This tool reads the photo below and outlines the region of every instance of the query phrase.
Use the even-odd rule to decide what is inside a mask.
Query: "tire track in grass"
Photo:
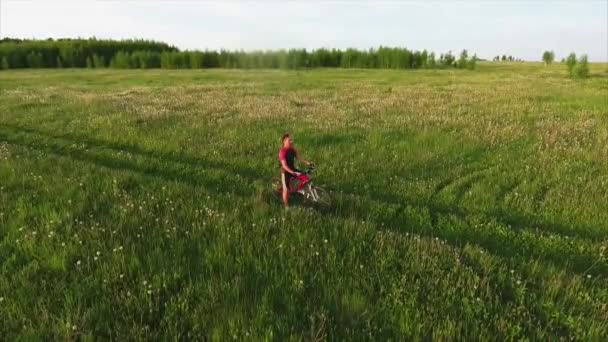
[[[591,296],[599,290],[595,282],[600,281],[608,276],[608,266],[605,262],[599,264],[575,246],[577,241],[556,240],[557,244],[553,245],[550,238],[525,230],[513,230],[496,221],[486,228],[485,224],[489,217],[469,217],[467,213],[458,214],[457,210],[447,211],[441,217],[440,224],[429,229],[424,226],[410,226],[408,232],[425,237],[439,237],[455,248],[462,249],[469,245],[479,250],[482,255],[486,251],[499,262],[499,268],[505,272],[491,271],[489,280],[493,283],[492,287],[500,299],[512,302],[519,308],[525,308],[528,316],[536,318],[538,324],[545,322],[537,313],[543,308],[535,304],[535,298],[543,298],[544,289],[539,284],[547,280],[543,273],[534,273],[539,266],[551,268],[556,267],[569,274],[577,275],[581,281],[579,282],[580,290]],[[393,220],[376,219],[372,222],[377,226],[379,231],[387,230],[396,232],[400,234],[404,232],[403,223],[409,221],[398,218]],[[507,265],[511,265],[512,269],[522,272],[522,286],[514,280],[508,280],[511,276]],[[585,311],[576,310],[572,305],[564,304],[569,308],[571,312],[585,315]],[[592,283],[584,280],[591,270],[596,281]],[[554,326],[546,328],[554,331],[559,328]],[[484,271],[481,278],[487,278],[488,273]],[[524,294],[532,290],[534,295]],[[413,209],[426,208],[422,205]],[[479,228],[470,232],[471,227]],[[369,203],[366,208],[374,208]],[[456,225],[457,230],[449,230]],[[563,248],[570,245],[574,248]],[[592,269],[588,268],[584,270],[590,264]],[[568,292],[568,287],[562,289]],[[585,243],[579,239],[578,243]]]
[[[172,155],[156,154],[128,144],[104,144],[101,140],[83,142],[69,138],[59,138],[49,135],[39,134],[36,130],[22,129],[15,129],[5,125],[0,125],[0,140],[16,145],[54,155],[68,158],[112,169],[132,172],[142,175],[162,179],[166,181],[176,181],[189,183],[195,186],[202,186],[212,191],[216,191],[219,185],[233,184],[230,189],[233,194],[245,196],[253,196],[254,189],[238,186],[241,178],[253,182],[264,177],[259,170],[247,168],[239,168],[234,165],[184,156],[183,160],[178,156]],[[133,160],[124,157],[114,155],[126,151],[137,158]],[[221,175],[221,177],[212,175],[209,171]],[[87,149],[81,149],[84,143]],[[120,146],[125,149],[118,148]]]
[[[556,182],[551,180],[539,179],[535,174],[531,179],[523,180],[519,177],[513,178],[509,181],[507,186],[501,186],[494,196],[494,205],[482,211],[487,215],[499,217],[503,223],[517,227],[525,226],[533,229],[540,234],[555,234],[565,237],[566,239],[575,237],[588,239],[598,243],[607,237],[601,230],[595,228],[556,222],[541,218],[546,200]],[[473,171],[467,175],[446,179],[440,183],[441,187],[439,192],[434,191],[428,203],[440,203],[444,205],[450,205],[461,208],[462,199],[466,192],[477,184],[485,181],[491,183],[493,179],[498,179],[508,169],[496,164],[488,167]],[[513,193],[525,183],[528,183],[533,203],[532,212],[523,211],[518,208],[510,208],[505,198]],[[436,225],[437,217],[431,212],[432,225]],[[441,196],[441,194],[452,194],[456,193],[454,197]],[[539,184],[530,189],[530,186],[534,183]],[[463,213],[469,210],[463,208]]]
[[[453,184],[451,188],[455,189],[451,192],[455,194],[454,198],[453,203],[459,204],[461,201],[464,194],[468,192],[474,185],[480,181],[489,177],[491,173],[494,168],[493,167],[477,172],[472,173],[462,178]]]
[[[526,225],[541,234],[557,234],[566,238],[581,237],[585,237],[595,242],[599,242],[606,238],[606,234],[602,233],[602,229],[597,227],[580,225],[569,222],[560,223],[553,220],[547,215],[547,209],[552,209],[544,207],[548,197],[555,188],[558,183],[556,180],[542,178],[534,174],[523,180],[519,179],[511,180],[509,185],[503,188],[496,196],[496,206],[487,211],[493,215],[500,216],[504,222],[514,226]],[[510,196],[528,195],[531,200],[529,205],[525,208],[519,208],[508,203],[507,198]]]
[[[437,184],[433,189],[430,196],[431,200],[432,200],[438,196],[447,189],[457,186],[458,184],[466,181],[473,177],[483,177],[486,172],[490,172],[493,170],[499,169],[499,165],[491,165],[487,166],[483,163],[482,166],[477,168],[468,168],[465,166],[460,169],[456,170],[457,176],[455,177],[449,177],[444,179]],[[456,167],[467,164],[457,164]],[[441,171],[446,171],[445,169],[441,169]]]
[[[147,176],[159,177],[164,180],[184,182],[199,186],[204,186],[213,190],[218,187],[217,183],[204,177],[186,172],[181,168],[175,169],[166,165],[154,165],[154,159],[146,155],[142,156],[147,160],[149,165],[139,165],[132,162],[96,154],[91,154],[85,151],[71,149],[63,144],[49,142],[49,145],[44,145],[39,142],[27,141],[27,136],[20,136],[21,139],[8,136],[0,130],[0,136],[13,142],[48,152],[66,156],[75,159],[87,162],[93,162],[99,165],[111,168],[125,170],[143,174]],[[431,218],[431,227],[437,227],[438,219],[443,216],[448,215],[455,215],[461,217],[465,217],[469,214],[462,209],[454,208],[450,208],[434,202],[423,204],[418,204],[418,208],[427,210],[430,214]],[[504,213],[496,212],[489,212],[484,215],[501,222],[510,222],[505,217]],[[251,197],[252,193],[245,191],[241,187],[237,187],[231,192],[238,196],[245,197]],[[395,204],[400,212],[404,210],[404,199],[397,197],[393,197],[391,201]],[[517,217],[518,229],[525,228],[527,222]],[[380,204],[385,204],[387,199],[384,195]],[[489,168],[477,171],[483,173]],[[358,212],[365,212],[357,209]],[[22,141],[26,137],[26,142]]]
[[[601,318],[602,314],[600,307],[592,307],[593,315],[589,314],[589,304],[584,298],[602,296],[601,287],[590,287],[580,278],[574,279],[564,272],[547,272],[542,260],[538,259],[529,260],[528,263],[523,264],[518,260],[513,265],[513,260],[503,257],[485,253],[483,249],[477,246],[465,245],[462,250],[462,262],[482,278],[489,282],[494,293],[499,294],[500,303],[512,303],[519,308],[524,307],[530,318],[534,318],[535,322],[525,321],[535,325],[525,327],[529,329],[539,324],[553,334],[575,336],[581,332],[577,329],[572,329],[560,322],[555,320],[555,313],[565,311],[592,326],[602,323]],[[562,286],[547,288],[546,282],[556,281]],[[588,336],[596,336],[602,330],[597,328]],[[549,310],[548,302],[554,310]],[[584,292],[585,296],[581,296],[580,292]],[[529,296],[528,291],[534,294]]]
[[[488,278],[493,283],[492,288],[502,301],[514,302],[520,309],[524,308],[530,317],[535,317],[541,322],[549,322],[538,315],[544,309],[535,300],[544,296],[545,289],[540,284],[551,279],[542,273],[537,273],[532,270],[540,264],[543,270],[546,265],[554,265],[568,274],[578,275],[580,290],[588,296],[595,297],[594,295],[601,294],[601,287],[597,287],[597,282],[605,279],[608,272],[605,263],[593,270],[594,276],[597,280],[592,283],[585,281],[585,277],[590,269],[584,270],[571,264],[567,261],[563,263],[564,258],[555,258],[556,253],[562,253],[562,248],[552,249],[548,255],[541,252],[544,248],[537,248],[541,253],[531,253],[535,248],[527,248],[516,238],[497,239],[495,243],[487,244],[493,237],[492,233],[487,236],[486,242],[476,239],[468,239],[460,240],[449,235],[445,235],[443,227],[449,226],[461,221],[461,226],[470,226],[467,217],[458,217],[450,216],[446,222],[442,220],[443,224],[432,231],[424,230],[415,230],[414,233],[423,236],[430,237],[437,236],[456,248],[465,248],[469,245],[479,249],[480,253],[499,260],[497,267],[503,271],[483,272],[479,274],[481,278]],[[569,308],[568,312],[584,318],[588,313],[577,309],[576,304],[562,304]],[[510,280],[509,267],[505,265],[511,265],[511,269],[516,269],[518,273],[523,272],[520,276],[523,288],[514,280]],[[553,326],[549,329],[555,333],[560,327]],[[540,240],[535,234],[529,241]],[[578,301],[581,297],[573,296],[570,300]],[[386,229],[402,229],[388,225]],[[499,244],[504,244],[504,249],[496,248]],[[569,291],[569,287],[562,287],[562,291]],[[534,295],[524,294],[532,290]],[[597,313],[593,317],[599,317]],[[525,290],[522,294],[521,288]],[[538,247],[543,244],[537,244]]]
[[[501,187],[497,194],[495,196],[495,203],[499,204],[503,204],[505,203],[505,199],[508,194],[512,192],[520,186],[521,182],[520,180],[516,180],[509,182],[508,186],[502,187]]]
[[[553,182],[548,182],[550,183],[542,184],[540,187],[539,191],[536,191],[534,195],[534,201],[537,206],[538,210],[542,209],[549,193],[551,192],[552,188]]]
[[[198,175],[191,175],[185,174],[181,171],[172,170],[170,166],[152,166],[142,167],[123,160],[105,160],[106,156],[91,153],[87,151],[76,150],[56,141],[47,141],[49,144],[42,144],[29,134],[6,134],[0,131],[0,136],[17,144],[82,161],[95,161],[102,166],[113,168],[124,169],[135,172],[139,172],[149,176],[159,176],[163,179],[188,183],[192,181],[192,177],[198,177]],[[456,232],[455,235],[450,235],[439,229],[438,220],[453,216],[464,219],[468,217],[469,213],[463,210],[431,202],[426,204],[419,204],[414,207],[430,212],[435,221],[431,225],[433,231],[425,231],[424,227],[417,228],[420,233],[434,236],[438,234],[447,240],[458,245],[470,239],[471,235]],[[535,255],[544,256],[534,252],[534,248],[528,249],[518,245],[517,242],[509,242],[508,238],[503,240],[508,250],[501,250],[496,248],[496,240],[500,243],[502,239],[495,239],[495,235],[490,234],[483,238],[477,237],[472,242],[502,255],[512,257],[513,250],[522,258],[528,258]],[[393,202],[401,211],[395,218],[387,221],[389,228],[402,231],[400,227],[403,211],[406,207],[404,199],[393,195],[388,201],[386,196],[380,201],[372,200],[381,206]],[[555,253],[552,252],[549,261],[575,272],[580,272],[580,268],[572,265],[567,260],[564,264],[563,259],[555,259]],[[486,218],[497,220],[500,224],[502,218],[492,213],[486,213]],[[481,177],[488,168],[477,171],[474,175]],[[154,158],[147,156],[142,156],[144,160],[154,163]],[[360,208],[352,208],[351,212],[365,212]],[[236,193],[240,196],[249,197],[249,193]],[[514,231],[510,236],[515,237],[522,233]],[[466,181],[471,179],[466,176],[458,178]],[[540,240],[547,239],[533,232]],[[525,223],[517,228],[526,229]],[[370,198],[364,198],[364,202],[370,200]],[[385,223],[380,220],[375,223]],[[606,266],[599,264],[600,268]]]
[[[146,149],[134,144],[123,142],[110,141],[91,137],[86,135],[71,133],[56,133],[38,129],[5,123],[0,123],[0,133],[4,130],[7,132],[9,137],[22,137],[31,141],[32,137],[41,138],[52,143],[55,143],[63,149],[71,145],[82,145],[89,149],[108,150],[106,151],[121,153],[127,152],[133,155],[164,161],[170,161],[179,164],[185,164],[197,168],[210,168],[223,170],[227,170],[235,167],[226,163],[207,159],[202,159],[187,155]],[[245,167],[240,166],[237,173],[253,180],[261,177],[259,171],[253,168]]]
[[[592,271],[602,278],[608,278],[608,265],[604,262],[598,263],[595,254],[591,254],[591,247],[579,249],[589,243],[595,241],[592,236],[562,236],[548,237],[536,230],[530,230],[525,217],[516,217],[523,220],[514,224],[511,217],[495,211],[476,213],[472,213],[457,207],[447,206],[440,203],[415,203],[395,196],[379,198],[375,198],[368,196],[351,194],[342,198],[342,213],[323,211],[327,214],[342,217],[349,217],[351,213],[366,212],[375,207],[391,206],[396,208],[396,213],[375,219],[376,225],[403,232],[403,224],[411,222],[407,229],[414,233],[439,237],[460,246],[466,243],[473,243],[489,250],[493,253],[504,257],[511,258],[515,256],[524,260],[537,257],[576,274],[586,275],[585,271]],[[444,223],[450,221],[450,217],[459,219],[466,223],[460,227]],[[428,213],[428,225],[424,224],[424,213]],[[359,203],[367,203],[364,210]],[[472,222],[479,222],[471,226]]]
[[[464,175],[455,177],[449,177],[441,181],[433,190],[428,201],[430,203],[441,202],[445,202],[438,199],[438,197],[443,197],[442,194],[445,193],[449,194],[452,193],[449,189],[455,189],[456,196],[455,196],[454,200],[446,201],[455,205],[459,203],[465,191],[471,188],[476,182],[487,177],[486,173],[498,168],[495,164],[494,165],[473,170]],[[431,225],[434,226],[437,224],[437,217],[431,212]]]

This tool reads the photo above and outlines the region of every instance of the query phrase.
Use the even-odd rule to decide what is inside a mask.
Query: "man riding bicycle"
[[[283,188],[282,198],[286,209],[289,205],[289,195],[291,183],[294,179],[298,179],[300,182],[305,183],[309,181],[309,177],[296,168],[295,167],[295,158],[309,166],[313,163],[304,159],[293,146],[293,141],[291,137],[287,132],[282,137],[281,141],[282,143],[282,147],[279,152],[279,159],[281,166],[281,177]]]

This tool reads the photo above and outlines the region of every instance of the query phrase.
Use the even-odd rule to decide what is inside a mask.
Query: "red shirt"
[[[279,161],[286,161],[287,166],[291,169],[295,171],[296,170],[295,165],[295,159],[297,156],[297,151],[295,148],[291,147],[288,148],[284,147],[279,151]]]

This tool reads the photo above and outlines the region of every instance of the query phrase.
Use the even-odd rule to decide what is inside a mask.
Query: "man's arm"
[[[293,170],[287,165],[286,160],[282,159],[281,158],[281,162],[280,160],[283,169],[289,173],[293,175],[298,175],[298,173]]]
[[[302,162],[308,166],[311,166],[309,165],[313,163],[305,159],[301,156],[297,150],[296,151],[296,158],[300,161]]]

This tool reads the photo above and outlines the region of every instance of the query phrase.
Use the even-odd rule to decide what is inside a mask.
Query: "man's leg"
[[[289,205],[288,201],[289,197],[289,193],[288,184],[289,178],[288,180],[285,173],[282,173],[282,177],[281,175],[283,187],[283,192],[282,196],[285,207],[288,207]]]

